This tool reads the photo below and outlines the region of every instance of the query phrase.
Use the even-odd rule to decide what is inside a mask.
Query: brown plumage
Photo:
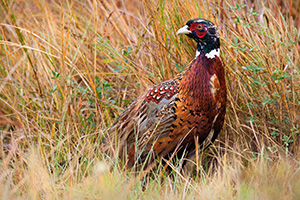
[[[105,138],[106,151],[113,156],[117,155],[125,162],[127,167],[140,166],[146,167],[155,165],[155,158],[167,158],[181,151],[186,150],[188,156],[195,154],[195,137],[201,146],[207,140],[206,145],[214,141],[223,126],[226,107],[226,90],[224,69],[219,54],[219,46],[220,48],[219,36],[215,26],[210,21],[198,18],[188,21],[186,25],[179,30],[176,34],[185,34],[198,42],[196,56],[190,66],[182,73],[173,78],[156,85],[140,96],[120,115],[113,125]]]

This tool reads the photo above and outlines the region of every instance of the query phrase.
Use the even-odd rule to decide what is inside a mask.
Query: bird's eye
[[[198,24],[197,27],[198,30],[202,31],[203,27],[203,25],[202,24]]]

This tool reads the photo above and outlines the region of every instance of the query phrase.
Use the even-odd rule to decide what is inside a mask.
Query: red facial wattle
[[[206,34],[207,32],[207,28],[203,25],[205,24],[199,23],[193,23],[190,27],[190,31],[191,31],[193,32],[194,30],[199,38],[203,38]],[[200,24],[202,27],[203,28],[199,30],[198,27]]]

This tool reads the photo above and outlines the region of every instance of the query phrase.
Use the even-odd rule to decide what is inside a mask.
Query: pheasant
[[[195,155],[196,147],[203,145],[207,146],[215,140],[223,125],[226,111],[226,95],[225,74],[220,55],[220,46],[219,35],[215,26],[212,22],[200,18],[196,18],[188,21],[185,26],[179,29],[177,34],[184,34],[193,39],[197,42],[197,48],[196,55],[190,66],[183,72],[174,77],[156,85],[140,96],[118,117],[105,137],[104,142],[111,156],[118,156],[129,168],[134,167],[147,167],[155,165],[156,159],[171,159],[176,154],[181,153],[189,157]],[[198,142],[197,146],[194,142]]]

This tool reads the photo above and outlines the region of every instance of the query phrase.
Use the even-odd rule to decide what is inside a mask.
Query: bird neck
[[[219,49],[214,49],[207,53],[206,53],[203,51],[201,51],[197,50],[196,53],[195,59],[197,59],[200,54],[204,54],[206,58],[212,59],[216,57],[216,56],[219,57],[220,53],[220,49],[218,48]]]
[[[220,45],[210,46],[204,46],[199,43],[198,42],[197,49],[195,59],[197,59],[197,57],[201,54],[205,54],[206,57],[210,59],[212,59],[216,57],[217,55],[219,58],[220,52]]]
[[[219,56],[220,43],[219,38],[214,37],[214,38],[207,39],[208,42],[207,43],[202,41],[198,42],[197,46],[196,57],[203,53],[209,58],[214,58],[215,56]]]

